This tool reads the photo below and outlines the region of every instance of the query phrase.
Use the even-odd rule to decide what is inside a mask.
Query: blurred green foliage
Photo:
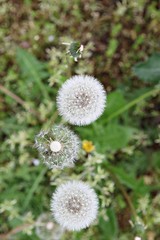
[[[57,0],[35,1],[10,1],[0,0],[0,21],[1,25],[0,34],[0,54],[2,54],[0,69],[0,133],[1,145],[0,164],[0,239],[36,240],[40,239],[35,230],[38,219],[45,213],[50,210],[50,198],[56,186],[69,179],[80,179],[88,182],[96,191],[99,197],[100,207],[98,218],[94,225],[82,232],[64,232],[61,240],[88,240],[93,239],[124,240],[133,239],[137,236],[145,240],[160,240],[160,184],[160,152],[159,148],[160,140],[158,131],[159,117],[159,99],[160,59],[158,38],[160,34],[160,14],[158,1],[147,0],[135,1],[83,1],[75,0],[71,1]],[[48,170],[39,160],[38,154],[34,147],[34,137],[41,128],[47,128],[55,123],[64,122],[57,114],[56,105],[56,93],[65,80],[75,74],[89,74],[98,78],[104,86],[107,92],[107,106],[103,115],[94,123],[85,127],[72,127],[80,136],[82,140],[90,140],[95,146],[95,151],[88,155],[82,148],[78,162],[73,169],[57,170]],[[79,49],[81,44],[85,46],[81,60]],[[62,44],[65,42],[69,44],[70,55],[66,53],[69,48]],[[78,62],[73,61],[76,56]]]
[[[139,77],[141,79],[145,81],[152,82],[152,81],[156,82],[160,82],[160,54],[158,53],[156,53],[152,55],[147,61],[139,63],[133,68],[135,75]]]

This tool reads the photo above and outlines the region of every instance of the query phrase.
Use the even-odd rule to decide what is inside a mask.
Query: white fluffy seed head
[[[96,194],[92,188],[87,184],[80,181],[70,181],[58,187],[56,191],[53,195],[51,202],[51,210],[56,221],[63,227],[68,230],[74,231],[78,231],[82,229],[87,228],[95,219],[97,215],[98,207],[98,199]]]
[[[79,76],[74,76],[66,81],[62,86],[58,93],[57,100],[58,110],[61,116],[63,116],[65,120],[72,124],[77,125],[87,125],[94,121],[98,118],[100,117],[104,110],[106,101],[106,93],[103,87],[99,81],[93,77],[85,75],[81,75]]]
[[[72,167],[74,163],[77,159],[80,148],[80,141],[78,137],[67,127],[65,127],[61,125],[56,125],[50,129],[46,131],[41,131],[35,138],[35,146],[38,150],[40,154],[40,155],[44,162],[49,168],[53,168],[55,167],[57,168]]]

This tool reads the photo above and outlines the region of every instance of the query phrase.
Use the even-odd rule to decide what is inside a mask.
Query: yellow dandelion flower
[[[84,150],[88,153],[92,152],[95,148],[95,147],[92,142],[93,141],[89,141],[85,140],[82,142],[82,146],[83,150]]]

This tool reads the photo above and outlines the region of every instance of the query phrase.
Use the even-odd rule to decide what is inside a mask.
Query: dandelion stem
[[[59,112],[55,111],[51,118],[48,120],[45,126],[45,129],[47,129],[52,126],[53,126],[53,125],[58,117],[58,113]]]

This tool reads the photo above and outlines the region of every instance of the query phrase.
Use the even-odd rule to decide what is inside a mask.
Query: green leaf
[[[108,209],[107,210],[108,221],[104,221],[101,217],[99,224],[100,228],[102,235],[101,233],[101,238],[99,239],[104,240],[115,240],[117,239],[118,231],[118,225],[116,215],[114,211],[114,209],[110,208]]]
[[[133,190],[138,193],[142,194],[147,192],[148,191],[148,187],[145,185],[143,180],[141,179],[137,179],[133,176],[127,172],[125,172],[122,168],[118,167],[116,167],[110,166],[108,163],[109,168],[116,176],[120,181],[123,184],[127,187]]]
[[[73,42],[71,43],[70,43],[68,47],[68,51],[67,52],[73,57],[76,62],[77,62],[79,57],[80,59],[83,51],[83,45],[82,45],[78,42]]]
[[[149,56],[148,60],[139,63],[134,66],[133,69],[134,74],[142,80],[148,82],[159,82],[160,80],[160,53],[154,53],[150,58]]]
[[[107,48],[106,54],[108,57],[112,57],[116,51],[118,46],[118,42],[117,39],[111,39],[109,43],[108,50]]]
[[[96,145],[96,150],[99,152],[104,153],[108,150],[118,150],[126,146],[131,139],[135,129],[132,128],[127,126],[123,126],[117,123],[110,123],[107,125],[102,126],[102,125],[95,123],[89,127],[80,128],[76,128],[79,133],[82,139],[85,139],[93,141]]]
[[[81,45],[79,42],[72,42],[69,47],[69,52],[73,58],[78,58],[80,55],[79,49]]]
[[[107,116],[106,117],[107,109],[106,107],[105,116],[104,114],[105,118],[105,120],[103,116],[103,124],[105,124],[115,118],[122,114],[123,112],[127,111],[135,105],[147,98],[153,96],[155,93],[155,95],[159,93],[160,89],[159,86],[156,86],[156,88],[154,88],[148,91],[148,90],[144,92],[144,93],[139,96],[134,98],[134,99],[127,103],[125,104],[121,104],[123,105],[116,108],[118,109],[114,109],[116,110],[112,112]],[[109,107],[110,103],[108,100],[108,105]],[[137,95],[137,93],[134,94]],[[117,100],[119,101],[118,98]]]
[[[34,193],[38,187],[43,178],[45,173],[46,173],[46,168],[42,168],[42,169],[39,174],[36,178],[32,186],[29,190],[24,202],[23,209],[24,210],[27,208],[31,200]]]
[[[101,120],[103,124],[103,120],[105,123],[105,119],[113,114],[126,105],[127,103],[124,97],[124,94],[119,90],[112,92],[109,94],[108,93],[107,102],[107,106],[103,115],[102,116]]]
[[[46,99],[49,99],[49,94],[48,96],[47,87],[49,86],[45,86],[42,81],[44,78],[48,77],[48,74],[46,70],[46,65],[38,60],[37,60],[35,56],[25,50],[21,48],[17,48],[16,55],[16,60],[20,68],[22,76],[26,79],[26,85],[23,82],[22,85],[24,89],[25,87],[24,91],[29,91],[34,92],[35,88],[34,85],[37,85],[38,89],[43,95]],[[27,84],[28,88],[26,87]]]
[[[152,156],[152,163],[151,163],[154,168],[160,169],[160,151],[156,151],[158,152],[154,152]]]
[[[122,24],[120,23],[118,23],[112,26],[112,28],[111,33],[112,37],[117,37],[120,32],[122,28]]]
[[[122,126],[118,124],[114,123],[111,123],[107,125],[108,126],[104,129],[105,139],[105,144],[106,150],[112,149],[113,150],[117,150],[122,148],[126,146],[132,137],[133,133],[135,130],[133,128],[126,126]]]

